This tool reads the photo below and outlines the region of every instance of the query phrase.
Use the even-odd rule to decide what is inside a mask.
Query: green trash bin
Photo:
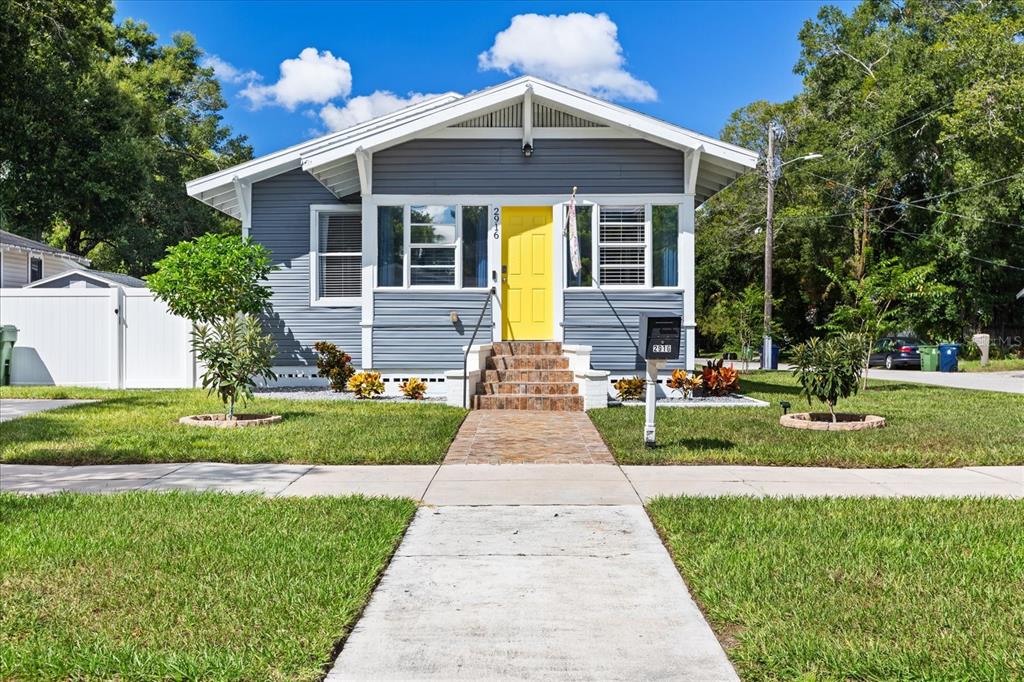
[[[938,346],[919,346],[920,362],[920,367],[921,371],[938,371],[939,355]]]
[[[13,325],[4,325],[0,327],[0,385],[9,385],[11,374],[11,362],[13,351],[13,347],[17,339],[18,329]]]

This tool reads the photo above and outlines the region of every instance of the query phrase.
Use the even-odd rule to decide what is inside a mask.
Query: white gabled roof
[[[358,190],[359,186],[356,152],[375,152],[500,109],[529,95],[532,100],[593,121],[601,125],[689,153],[699,167],[694,190],[702,201],[757,164],[758,157],[755,152],[686,129],[536,77],[524,76],[466,96],[450,93],[378,118],[187,183],[188,194],[236,217],[240,217],[238,183],[255,182],[295,168],[309,172],[338,196]]]

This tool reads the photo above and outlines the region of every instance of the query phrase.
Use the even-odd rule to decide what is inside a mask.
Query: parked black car
[[[905,368],[920,369],[921,361],[919,352],[920,340],[913,337],[888,336],[881,339],[875,344],[869,359],[869,366],[875,367],[882,366],[888,369]]]

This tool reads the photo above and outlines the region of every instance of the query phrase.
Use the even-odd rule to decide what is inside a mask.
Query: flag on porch
[[[568,206],[568,233],[569,239],[570,261],[573,276],[577,276],[581,269],[581,261],[579,239],[577,227],[575,193],[576,195],[576,187],[573,187],[572,194]]]

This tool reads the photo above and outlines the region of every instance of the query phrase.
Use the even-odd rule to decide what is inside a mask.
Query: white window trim
[[[683,291],[682,280],[683,265],[682,250],[677,251],[677,286],[653,285],[653,206],[677,206],[679,216],[683,215],[684,205],[675,196],[666,201],[653,200],[639,201],[635,198],[631,201],[626,197],[610,201],[577,200],[577,205],[593,206],[591,213],[591,227],[592,283],[588,286],[569,286],[567,267],[562,279],[562,288],[567,291],[582,291],[598,289],[613,291]],[[643,284],[601,284],[600,247],[600,211],[602,207],[612,208],[626,206],[642,206],[645,212],[645,239],[643,245],[645,249],[645,280]],[[639,242],[633,244],[621,244],[621,246],[641,246]]]
[[[355,307],[362,306],[365,292],[361,291],[360,295],[343,297],[333,296],[322,297],[318,296],[319,286],[319,279],[320,257],[324,255],[335,255],[358,256],[362,259],[362,254],[365,249],[365,244],[361,244],[361,252],[320,253],[319,248],[319,230],[320,216],[326,214],[358,214],[362,220],[362,207],[354,204],[312,204],[310,208],[310,243],[309,260],[310,282],[310,307]],[[365,285],[361,278],[361,290]]]

